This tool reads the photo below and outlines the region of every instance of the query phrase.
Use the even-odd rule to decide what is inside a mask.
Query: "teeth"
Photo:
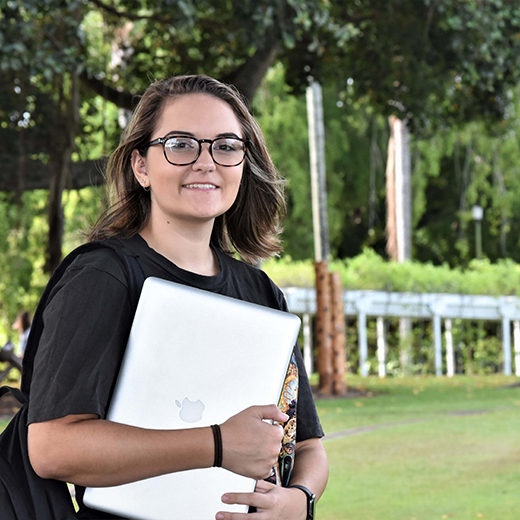
[[[185,188],[189,188],[206,189],[216,189],[216,186],[212,184],[187,184],[189,185],[184,185]]]

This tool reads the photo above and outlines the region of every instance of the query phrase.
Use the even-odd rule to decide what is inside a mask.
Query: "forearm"
[[[29,429],[28,445],[31,464],[38,475],[90,487],[114,486],[169,473],[212,466],[214,462],[215,446],[212,429],[208,427],[177,430],[151,430],[133,427],[100,419],[95,415],[70,415],[59,419],[30,424]],[[284,422],[289,418],[274,405],[253,406],[230,418],[221,425],[223,449],[222,467],[240,474],[257,480],[266,477],[278,457],[283,431],[281,427],[268,421]]]
[[[317,499],[323,494],[328,480],[328,463],[325,451],[320,439],[314,438],[296,444],[295,460],[289,486],[296,484],[304,486],[310,490],[316,495]]]
[[[148,430],[128,426],[94,418],[75,421],[73,416],[62,419],[29,425],[29,454],[35,471],[42,477],[67,481],[80,485],[97,487],[118,485],[172,472],[212,466],[214,453],[213,435],[210,428],[198,428],[174,431]]]

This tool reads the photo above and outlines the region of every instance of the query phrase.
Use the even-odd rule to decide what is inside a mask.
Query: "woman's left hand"
[[[257,512],[248,514],[242,513],[219,512],[216,516],[216,520],[305,520],[307,513],[307,500],[305,494],[300,490],[296,488],[283,488],[264,481],[258,481],[254,493],[227,493],[222,497],[222,501],[227,504],[240,504],[257,507]]]

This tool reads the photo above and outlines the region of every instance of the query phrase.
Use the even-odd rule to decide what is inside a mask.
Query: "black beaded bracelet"
[[[222,465],[223,448],[222,441],[220,426],[216,424],[217,425],[211,425],[211,427],[213,434],[215,447],[215,451],[213,467],[221,467]]]

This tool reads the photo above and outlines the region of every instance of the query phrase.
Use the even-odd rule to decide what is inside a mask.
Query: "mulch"
[[[311,387],[314,399],[317,400],[345,399],[353,399],[365,397],[373,397],[374,393],[370,391],[364,391],[357,388],[347,387],[347,393],[344,395],[331,395],[320,392],[317,386],[312,385]]]

